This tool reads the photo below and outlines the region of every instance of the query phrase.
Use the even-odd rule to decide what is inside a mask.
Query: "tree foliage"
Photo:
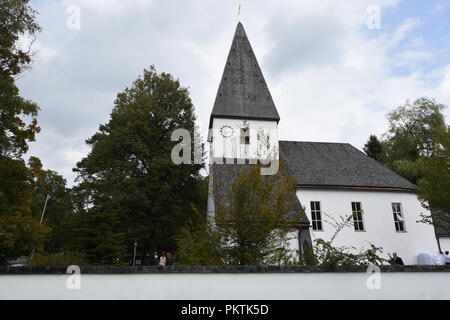
[[[371,158],[372,158],[377,161],[381,162],[385,159],[384,150],[382,144],[379,140],[376,135],[370,135],[369,139],[365,145],[363,149],[366,154]]]
[[[0,163],[0,263],[4,263],[9,259],[15,258],[22,255],[29,255],[33,249],[38,251],[42,251],[46,234],[50,231],[47,227],[39,224],[38,219],[33,214],[31,205],[33,194],[30,171],[22,160],[4,158]]]
[[[322,211],[322,215],[328,219],[327,223],[334,229],[334,231],[329,240],[321,239],[315,239],[314,254],[315,263],[319,265],[328,266],[351,265],[381,265],[388,260],[381,257],[383,249],[369,242],[369,249],[362,248],[343,246],[335,246],[335,240],[344,229],[348,227],[353,227],[353,215],[343,216],[336,218]]]
[[[278,174],[271,176],[261,176],[259,166],[249,166],[238,175],[235,182],[231,186],[227,203],[216,208],[215,222],[207,228],[204,222],[198,229],[184,231],[183,236],[178,239],[180,250],[180,262],[184,264],[205,264],[218,263],[232,265],[241,265],[274,264],[287,263],[293,259],[293,253],[289,246],[290,234],[302,219],[304,213],[302,209],[296,211],[294,203],[296,198],[293,179],[282,165]]]
[[[437,134],[438,139],[433,147],[434,153],[428,158],[423,160],[423,179],[420,180],[418,186],[419,196],[424,206],[431,211],[435,211],[434,218],[434,223],[441,227],[446,227],[450,226],[450,129],[448,126],[446,130],[442,130]],[[426,221],[431,222],[430,217],[425,217]]]
[[[381,257],[382,249],[372,244],[370,244],[368,249],[359,249],[355,247],[348,247],[344,246],[338,247],[334,246],[331,241],[327,241],[322,239],[316,239],[315,241],[314,252],[318,265],[329,266],[331,267],[345,265],[361,265],[365,266],[374,265],[383,265],[387,260]]]
[[[412,102],[408,101],[388,114],[389,128],[381,142],[381,151],[382,157],[373,157],[378,161],[385,165],[418,186],[418,193],[424,207],[439,213],[435,215],[436,220],[449,221],[450,210],[449,193],[450,188],[449,169],[450,158],[448,149],[449,145],[449,128],[446,123],[443,112],[447,107],[429,98],[420,98]],[[370,156],[379,150],[379,145],[371,135],[364,151]],[[424,215],[422,222],[432,223],[431,216]]]
[[[0,259],[0,263],[4,263],[9,259],[28,254],[33,250],[39,251],[43,249],[45,237],[49,230],[46,226],[40,224],[33,213],[33,176],[21,156],[28,150],[28,142],[34,141],[35,135],[39,130],[36,118],[38,111],[37,105],[20,97],[18,89],[15,84],[15,77],[28,67],[31,61],[30,50],[24,51],[19,46],[19,37],[28,35],[33,37],[40,29],[35,19],[36,12],[29,5],[29,0],[16,0],[12,1],[2,1],[0,8]]]
[[[27,35],[32,38],[41,30],[36,20],[36,12],[30,7],[28,0],[3,0],[0,7],[0,124],[0,156],[12,156],[19,157],[28,150],[27,141],[34,141],[35,134],[40,130],[37,124],[36,118],[38,110],[38,106],[32,102],[24,99],[19,96],[19,91],[14,82],[14,78],[21,73],[28,67],[31,61],[31,56],[30,49],[23,51],[19,44],[19,37]],[[31,118],[27,124],[24,119],[27,117]]]
[[[387,146],[391,155],[392,161],[396,158],[414,160],[421,156],[429,157],[433,154],[439,131],[446,127],[444,116],[442,112],[446,108],[445,105],[440,104],[431,99],[425,98],[420,98],[412,102],[408,101],[388,114],[389,128],[387,135]]]
[[[38,106],[32,102],[26,100],[19,96],[19,91],[14,83],[4,77],[0,76],[0,158],[11,157],[16,158],[20,158],[24,153],[28,151],[28,142],[35,140],[35,136],[40,130],[37,121]],[[31,117],[27,123],[26,119]]]
[[[64,252],[65,253],[47,254],[42,254],[38,253],[34,255],[32,259],[27,263],[27,266],[34,267],[63,267],[73,265],[77,265],[79,266],[87,264],[84,256],[78,253]]]
[[[19,44],[19,37],[26,36],[31,39],[30,43],[32,43],[35,35],[42,30],[36,20],[37,13],[29,4],[30,0],[2,0],[0,8],[0,61],[1,77],[10,78],[19,74],[31,63],[31,53],[30,55],[31,46],[25,51]]]
[[[31,186],[33,190],[33,194],[31,206],[33,214],[36,220],[40,220],[45,206],[45,211],[43,222],[50,230],[44,245],[45,253],[56,253],[63,252],[66,247],[70,242],[74,235],[73,227],[74,219],[72,197],[71,191],[66,186],[66,180],[56,172],[51,170],[44,170],[41,161],[35,157],[30,157],[28,164],[31,175]],[[47,197],[48,197],[47,205],[45,205]]]
[[[174,250],[176,246],[175,237],[179,229],[193,213],[192,206],[197,206],[206,200],[201,192],[200,164],[184,165],[175,165],[171,159],[171,151],[178,141],[171,141],[172,132],[176,129],[187,129],[193,136],[196,132],[194,109],[187,89],[182,87],[179,82],[167,73],[157,73],[153,65],[128,88],[118,95],[109,122],[100,126],[99,131],[86,141],[93,148],[88,156],[78,163],[74,170],[78,175],[79,185],[75,190],[83,204],[81,210],[83,216],[99,221],[90,227],[85,224],[83,246],[88,252],[88,257],[100,261],[111,254],[104,251],[105,242],[98,240],[104,237],[116,244],[114,250],[118,257],[125,246],[131,252],[134,238],[138,238],[138,249],[144,258],[151,254],[156,250]]]
[[[427,159],[433,155],[435,151],[435,147],[438,143],[438,133],[446,128],[445,119],[443,113],[445,106],[427,98],[420,98],[411,103],[408,101],[388,114],[389,129],[385,136],[383,143],[384,149],[387,155],[385,162],[387,166],[414,183],[417,184],[423,176],[422,170],[423,166],[423,159]]]
[[[158,74],[152,66],[129,88],[117,96],[110,120],[107,124],[100,126],[99,131],[87,141],[93,151],[75,167],[80,184],[72,190],[66,189],[66,181],[53,170],[44,170],[39,158],[31,157],[27,165],[22,157],[28,150],[28,143],[35,140],[35,136],[40,130],[37,123],[38,108],[36,104],[21,97],[15,81],[30,65],[32,58],[31,46],[37,33],[41,30],[36,20],[37,12],[32,9],[28,0],[1,0],[0,11],[0,259],[2,263],[9,259],[34,252],[45,261],[58,258],[62,251],[84,256],[92,264],[123,264],[123,255],[131,251],[134,238],[138,238],[138,248],[144,259],[156,249],[175,250],[175,236],[196,209],[203,210],[206,203],[205,181],[198,174],[203,165],[174,165],[170,157],[172,148],[178,142],[170,140],[174,129],[187,129],[194,137],[199,135],[195,126],[194,109],[187,89],[182,87],[171,75],[164,73]],[[42,225],[40,221],[47,196],[49,197]],[[29,40],[29,46],[25,48],[20,44],[25,37]]]
[[[190,221],[186,226],[182,228],[177,238],[176,237],[178,248],[177,253],[179,257],[177,263],[183,265],[218,266],[225,265],[226,261],[226,257],[221,249],[221,238],[217,232],[212,232],[212,226],[208,225],[205,217],[200,214],[196,218]]]

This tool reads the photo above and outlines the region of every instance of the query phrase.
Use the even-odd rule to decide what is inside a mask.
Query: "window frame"
[[[322,232],[324,231],[323,224],[322,213],[321,206],[321,202],[319,201],[310,201],[311,222],[312,229],[313,231]],[[316,204],[320,205],[319,206],[319,209],[317,209]],[[317,214],[319,214],[319,219],[317,219]],[[319,226],[320,224],[320,228],[316,228]],[[313,207],[313,203],[314,205],[314,210]]]
[[[366,232],[365,224],[364,219],[364,212],[362,207],[362,203],[359,201],[352,201],[351,204],[352,214],[352,218],[354,230],[356,232]],[[356,218],[355,220],[355,214],[357,215],[359,214],[361,218],[362,219],[358,219],[360,217],[356,216],[357,220]],[[359,211],[357,207],[357,206],[359,203]],[[362,225],[362,229],[360,229],[360,225]],[[357,224],[358,228],[355,228]],[[355,211],[354,208],[354,203],[355,205]]]
[[[402,204],[401,202],[392,202],[391,205],[392,212],[394,219],[394,227],[396,232],[399,233],[406,233],[407,231],[404,213],[403,209]],[[399,212],[402,219],[400,220],[397,215]],[[400,225],[402,225],[403,229],[404,230],[400,230]],[[399,206],[397,208],[400,210],[395,210],[397,209],[393,207],[395,206]],[[399,228],[397,230],[397,226],[398,224]]]
[[[250,129],[248,128],[240,128],[240,145],[244,145],[246,146],[250,145]]]

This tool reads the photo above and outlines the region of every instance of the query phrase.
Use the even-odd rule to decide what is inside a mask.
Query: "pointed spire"
[[[280,118],[254,53],[241,22],[239,22],[237,26],[235,34],[213,108],[210,125],[214,117],[271,120],[279,121]]]

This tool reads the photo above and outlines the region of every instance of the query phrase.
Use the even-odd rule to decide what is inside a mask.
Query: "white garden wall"
[[[450,299],[450,272],[393,272],[381,273],[380,280],[381,288],[370,290],[367,286],[368,274],[360,272],[358,273],[202,273],[187,274],[183,273],[127,274],[93,274],[81,275],[81,290],[69,290],[65,284],[70,275],[0,275],[0,299],[159,299],[244,300],[287,299]]]
[[[420,218],[420,214],[427,212],[420,204],[415,194],[402,192],[361,191],[333,190],[299,189],[297,195],[301,203],[305,207],[309,219],[311,219],[310,201],[321,201],[321,211],[337,219],[341,216],[351,215],[351,202],[361,202],[362,206],[365,231],[361,232],[355,231],[353,227],[347,227],[341,231],[334,242],[334,246],[346,246],[367,247],[369,242],[377,246],[382,247],[385,254],[395,252],[402,258],[405,264],[417,264],[417,254],[422,252],[427,253],[436,253],[438,249],[433,227],[422,223],[417,223]],[[391,205],[394,201],[401,203],[406,225],[406,232],[396,232]],[[324,222],[323,231],[311,231],[312,240],[319,238],[329,240],[335,231],[330,223],[331,219],[322,214]]]

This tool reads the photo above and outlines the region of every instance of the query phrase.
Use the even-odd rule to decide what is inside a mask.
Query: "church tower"
[[[208,216],[213,223],[216,203],[222,203],[226,197],[227,189],[238,173],[240,165],[251,164],[269,164],[278,163],[279,155],[278,126],[280,118],[257,60],[244,29],[243,25],[239,22],[236,29],[234,37],[224,70],[210,118],[208,140],[210,144],[210,169],[208,204]]]
[[[266,159],[278,159],[279,148],[278,141],[278,123],[280,118],[257,60],[244,29],[243,25],[239,22],[237,27],[219,87],[210,119],[209,127],[210,131],[209,138],[211,152],[210,157],[210,163],[236,162],[241,163],[246,162],[255,163],[259,160]]]

